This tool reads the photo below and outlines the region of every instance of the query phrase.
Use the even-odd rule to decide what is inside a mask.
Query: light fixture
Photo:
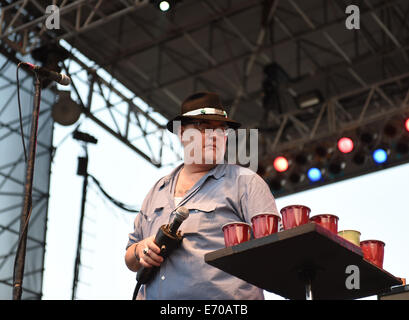
[[[170,3],[167,1],[160,1],[159,5],[159,9],[164,12],[168,11],[170,8]]]
[[[398,133],[398,129],[396,127],[393,123],[388,123],[384,126],[383,131],[385,135],[386,136],[390,138],[394,138],[397,134]]]
[[[409,151],[409,138],[405,137],[400,138],[396,144],[396,150],[399,155],[404,155],[408,153]]]
[[[316,182],[320,180],[321,180],[322,176],[321,170],[316,167],[314,167],[309,169],[307,175],[310,181],[312,182]]]
[[[286,182],[283,175],[279,173],[267,179],[266,180],[267,184],[268,184],[271,191],[277,193],[281,193]]]
[[[338,140],[338,144],[337,145],[340,152],[344,153],[348,153],[352,152],[354,148],[354,144],[352,140],[350,138],[346,137],[342,137],[342,138]]]
[[[313,90],[299,95],[296,99],[296,101],[298,105],[301,109],[312,107],[317,105],[321,103],[323,100],[321,93],[317,90]]]
[[[268,184],[270,188],[272,191],[276,191],[280,190],[282,186],[281,184],[281,180],[277,179],[277,178],[273,179],[270,179],[268,182]]]
[[[388,158],[388,154],[387,150],[386,150],[382,148],[377,148],[372,154],[373,159],[375,163],[380,164],[382,164],[386,162]]]
[[[337,159],[330,162],[328,168],[328,172],[331,174],[336,175],[340,174],[343,170],[345,168],[346,164],[345,162],[340,160],[341,159]]]
[[[73,133],[73,139],[80,141],[82,141],[88,143],[97,144],[98,140],[94,137],[91,135],[87,133],[76,130]]]
[[[352,158],[353,163],[355,163],[357,165],[363,165],[366,161],[367,157],[365,152],[361,151],[356,151],[358,152],[355,152]]]
[[[174,0],[153,0],[151,1],[160,11],[165,12],[166,12],[174,8],[176,1]]]
[[[329,146],[329,144],[324,143],[322,144],[321,144],[316,147],[315,148],[315,153],[318,158],[321,159],[327,158],[333,153],[334,149],[333,147]]]
[[[296,164],[300,166],[304,166],[308,164],[311,160],[312,157],[311,154],[307,153],[303,151],[303,152],[297,154],[294,159]]]
[[[51,114],[54,121],[64,126],[69,126],[75,123],[79,118],[81,114],[81,107],[71,99],[70,91],[58,91],[58,101],[53,105]]]
[[[374,143],[378,136],[377,133],[373,133],[368,131],[365,131],[361,133],[360,137],[360,141],[364,144],[369,147]]]
[[[286,84],[290,81],[290,77],[282,67],[278,63],[274,62],[264,66],[263,71],[264,75],[262,84],[263,90],[263,107],[266,109],[275,109],[280,113],[282,113],[282,102],[281,104],[282,97],[280,93],[280,85]]]
[[[282,156],[278,156],[280,157],[276,157],[273,164],[274,165],[274,169],[279,172],[283,172],[287,170],[289,166],[288,160],[284,157]]]
[[[297,171],[293,171],[289,176],[289,179],[291,183],[295,184],[299,183],[303,181],[305,177],[304,174],[302,174]]]

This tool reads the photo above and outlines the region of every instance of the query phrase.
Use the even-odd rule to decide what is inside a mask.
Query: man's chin
[[[210,156],[205,156],[205,158],[203,160],[203,164],[219,164],[224,163],[224,158],[222,157],[218,157],[215,155],[208,155]]]

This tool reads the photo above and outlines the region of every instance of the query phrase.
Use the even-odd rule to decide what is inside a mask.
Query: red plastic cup
[[[320,225],[329,230],[335,234],[339,233],[338,232],[338,223],[339,217],[335,215],[329,214],[322,214],[311,217],[310,220],[311,221]]]
[[[371,262],[376,265],[380,268],[383,268],[384,252],[385,243],[379,240],[366,240],[359,243],[362,250],[364,257],[367,261]]]
[[[253,229],[253,233],[255,238],[260,238],[277,232],[278,230],[278,225],[281,218],[278,216],[274,214],[259,214],[254,216],[253,216],[251,220]]]
[[[280,210],[281,216],[282,214],[282,222],[284,230],[286,230],[305,224],[309,222],[309,215],[311,211],[309,207],[301,205],[291,205],[285,207]]]
[[[250,240],[251,235],[250,231],[251,229],[251,225],[247,223],[243,222],[232,222],[225,224],[222,226],[222,230],[224,234],[224,236],[225,246],[228,247],[233,246],[246,241]]]

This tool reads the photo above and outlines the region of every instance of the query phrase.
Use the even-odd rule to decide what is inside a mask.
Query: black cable
[[[26,164],[27,162],[27,156],[25,143],[24,138],[23,128],[22,117],[21,107],[20,94],[20,89],[19,80],[18,71],[22,63],[21,61],[17,66],[16,71],[17,90],[18,105],[19,111],[19,118],[21,135],[24,152],[25,160]]]
[[[137,295],[142,284],[138,281],[136,287],[135,287],[133,295],[132,300],[136,300]]]
[[[104,195],[114,204],[118,207],[124,210],[129,212],[136,213],[141,212],[138,210],[130,208],[126,205],[119,201],[114,199],[101,187],[100,183],[95,177],[90,174],[88,174],[92,179]]]

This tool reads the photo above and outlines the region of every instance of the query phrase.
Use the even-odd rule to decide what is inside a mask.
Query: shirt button
[[[163,274],[161,278],[163,280],[165,280],[165,276]]]

